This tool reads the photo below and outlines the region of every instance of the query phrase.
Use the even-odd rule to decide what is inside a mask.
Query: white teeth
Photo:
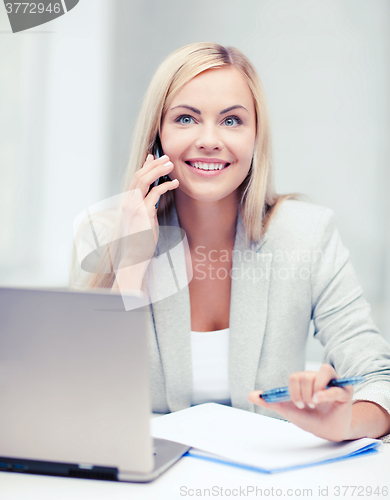
[[[223,167],[224,169],[225,164],[207,163],[200,162],[191,163],[195,168],[205,170],[221,170]]]

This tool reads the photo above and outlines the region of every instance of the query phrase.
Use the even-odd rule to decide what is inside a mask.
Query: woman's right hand
[[[119,270],[116,274],[120,271],[124,275],[123,269],[136,265],[144,273],[148,264],[154,253],[158,238],[158,222],[156,205],[161,195],[168,191],[177,188],[179,184],[178,180],[169,181],[149,189],[159,178],[172,172],[174,166],[167,155],[155,159],[149,153],[143,166],[135,174],[121,206],[121,235],[132,235],[128,238],[123,238],[124,244],[121,250]]]
[[[141,169],[136,172],[129,188],[130,192],[139,188],[142,199],[145,208],[152,228],[158,229],[157,209],[155,207],[161,195],[168,191],[177,188],[179,184],[178,180],[169,181],[154,187],[149,191],[150,186],[156,182],[159,178],[172,172],[174,166],[167,155],[165,155],[157,159],[153,159],[153,155],[148,154],[145,162]],[[130,195],[124,201],[122,205],[123,216],[133,225],[141,222],[140,218],[144,217],[144,211],[140,205],[140,201],[139,197],[135,200],[131,192]],[[130,222],[134,217],[134,222]],[[155,242],[157,244],[158,235]]]

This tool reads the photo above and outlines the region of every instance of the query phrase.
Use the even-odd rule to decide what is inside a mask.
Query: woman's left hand
[[[289,389],[291,401],[279,403],[268,403],[259,397],[262,391],[252,391],[248,397],[249,401],[263,408],[275,411],[287,420],[301,428],[319,437],[333,441],[340,441],[348,439],[351,431],[353,386],[325,388],[330,380],[338,377],[333,367],[328,364],[323,364],[317,372],[308,371],[293,373],[289,378]]]

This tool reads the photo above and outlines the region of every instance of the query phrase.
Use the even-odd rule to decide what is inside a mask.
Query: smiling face
[[[168,155],[175,167],[169,177],[179,179],[176,196],[186,195],[196,200],[204,202],[216,202],[230,196],[235,198],[237,188],[244,180],[250,168],[256,137],[256,119],[254,103],[251,91],[243,76],[234,67],[225,67],[220,69],[210,69],[198,75],[185,85],[172,101],[164,117],[161,130],[161,141],[164,153]]]

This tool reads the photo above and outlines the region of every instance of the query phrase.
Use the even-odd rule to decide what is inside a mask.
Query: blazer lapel
[[[248,248],[245,243],[245,233],[240,212],[238,216],[236,237],[234,249],[230,311],[229,380],[232,406],[254,412],[254,405],[247,400],[247,394],[255,389],[255,383],[266,324],[268,303],[268,295],[272,254],[265,251],[263,246],[266,240],[267,235],[258,243]]]

